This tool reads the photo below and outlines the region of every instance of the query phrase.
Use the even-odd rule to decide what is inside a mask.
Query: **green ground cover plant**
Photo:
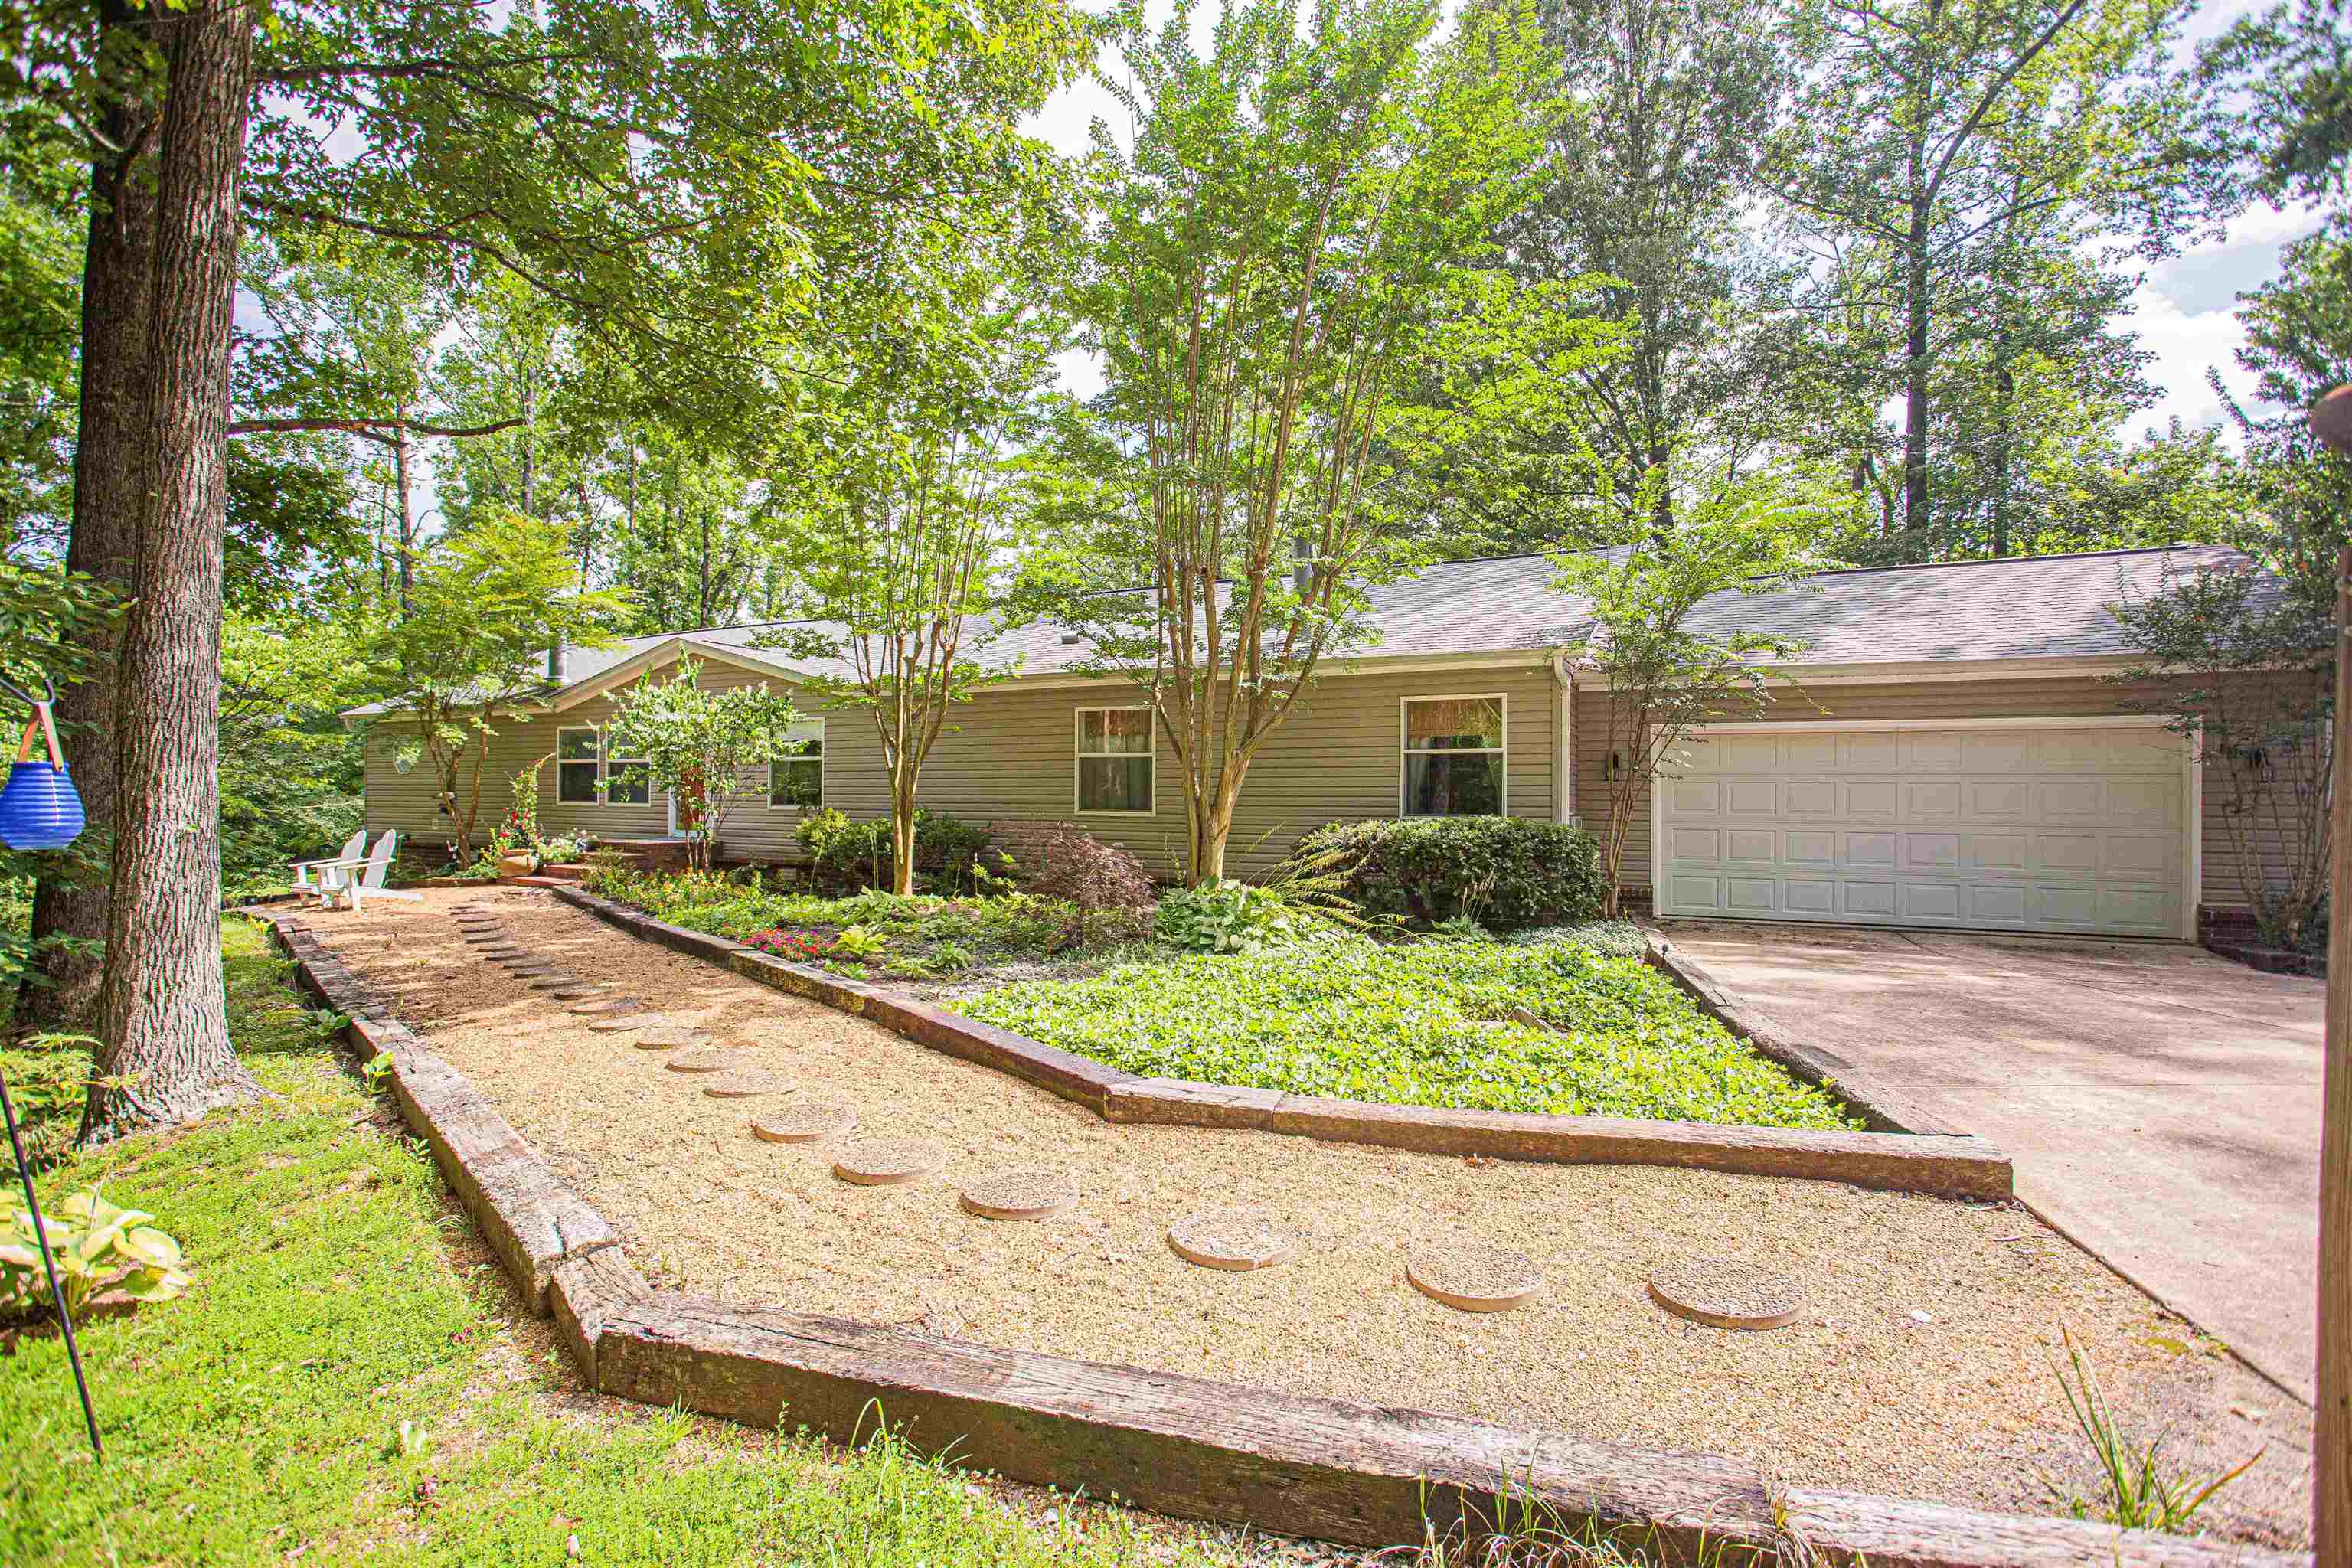
[[[183,1245],[196,1287],[178,1300],[85,1326],[81,1338],[109,1454],[102,1473],[90,1464],[60,1342],[26,1334],[0,1371],[0,1562],[26,1567],[122,1562],[695,1564],[801,1563],[901,1568],[948,1563],[1064,1568],[1214,1561],[1205,1547],[1144,1535],[1135,1516],[1088,1508],[1081,1534],[1066,1502],[1046,1527],[887,1437],[848,1454],[805,1439],[603,1402],[593,1411],[549,1400],[577,1386],[542,1338],[516,1333],[520,1307],[496,1270],[460,1253],[473,1234],[419,1146],[376,1125],[366,1092],[312,1035],[257,929],[236,921],[226,932],[234,1039],[276,1100],[169,1134],[124,1142],[66,1162],[41,1178],[45,1198],[90,1187],[158,1215]]]
[[[1068,900],[1016,893],[956,898],[869,891],[835,898],[768,887],[750,871],[656,875],[623,872],[593,875],[590,889],[687,929],[742,941],[781,956],[822,964],[845,974],[931,979],[1009,963],[1029,963],[1081,949],[1125,948],[1150,936],[1153,911],[1105,907],[1084,911],[1084,944],[1078,941],[1080,909]]]
[[[956,1004],[968,1016],[1136,1073],[1391,1103],[1807,1128],[1860,1127],[1833,1100],[1748,1049],[1645,964],[1569,942],[1519,946],[1483,941],[1436,941],[1393,946],[1345,935],[1314,943],[1235,955],[1194,955],[1117,965],[1087,979],[1013,984]],[[1510,1021],[1513,1008],[1527,1008],[1551,1028]]]

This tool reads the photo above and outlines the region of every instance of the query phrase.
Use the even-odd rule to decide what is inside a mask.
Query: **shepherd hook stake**
[[[11,1102],[7,1095],[5,1076],[0,1076],[0,1116],[4,1116],[37,1241],[52,1293],[95,1459],[102,1464],[103,1451],[89,1387],[79,1356],[68,1310],[47,1238],[29,1168]]]

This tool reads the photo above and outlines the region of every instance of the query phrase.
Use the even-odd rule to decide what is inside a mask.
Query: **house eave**
[[[2075,655],[1952,660],[1924,659],[1835,663],[1797,663],[1758,667],[1769,674],[1799,685],[1832,685],[1935,683],[2116,676],[2146,661],[2133,655]],[[1574,670],[1576,686],[1588,690],[1606,690],[1606,675],[1588,668]]]

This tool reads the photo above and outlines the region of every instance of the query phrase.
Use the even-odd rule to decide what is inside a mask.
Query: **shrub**
[[[893,879],[892,823],[887,816],[857,822],[838,810],[829,808],[803,816],[794,833],[824,880],[851,888],[887,887]],[[990,825],[965,823],[952,816],[916,810],[916,871],[939,886],[956,890],[979,883],[974,869],[993,837]]]
[[[1156,901],[1157,889],[1139,860],[1127,851],[1106,845],[1070,823],[1012,824],[999,833],[1004,844],[999,858],[1024,891],[1036,897],[1064,900],[1076,908],[1072,936],[1082,947],[1087,941],[1090,915],[1097,910],[1148,909]]]
[[[1305,837],[1292,857],[1294,864],[1334,853],[1349,867],[1345,890],[1368,914],[1401,916],[1424,927],[1464,916],[1494,928],[1508,929],[1547,921],[1570,922],[1591,919],[1601,909],[1602,887],[1596,846],[1591,835],[1571,826],[1499,816],[1452,816],[1377,820],[1328,826]]]
[[[1333,929],[1327,921],[1285,900],[1274,890],[1229,879],[1211,888],[1172,889],[1159,900],[1155,933],[1165,942],[1189,952],[1207,953],[1255,952],[1270,947],[1292,945],[1329,936]]]

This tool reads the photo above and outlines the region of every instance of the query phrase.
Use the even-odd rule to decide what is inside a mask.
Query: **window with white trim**
[[[790,755],[769,763],[769,803],[771,806],[809,810],[822,809],[823,803],[824,720],[821,719],[795,721],[787,731],[787,739],[803,745]]]
[[[1152,712],[1149,707],[1084,709],[1076,710],[1076,808],[1078,812],[1142,815],[1153,812],[1155,752]]]
[[[600,767],[600,742],[598,731],[592,727],[565,727],[559,731],[558,763],[558,801],[566,804],[597,804],[600,799],[597,788]]]
[[[1506,746],[1506,700],[1501,694],[1404,700],[1402,705],[1401,730],[1402,816],[1501,815],[1505,808]]]

